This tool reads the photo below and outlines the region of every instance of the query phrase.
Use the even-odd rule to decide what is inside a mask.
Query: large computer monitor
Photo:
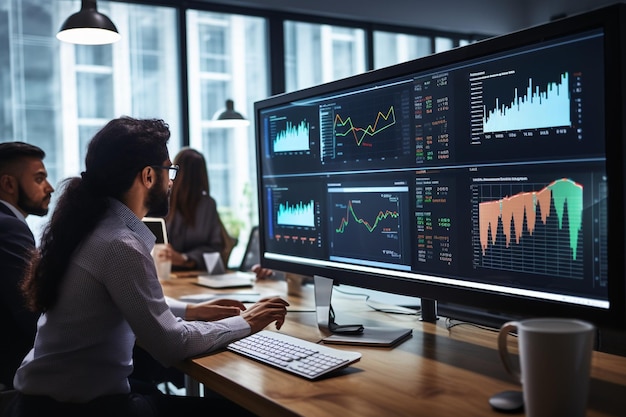
[[[334,82],[264,99],[255,103],[259,193],[261,262],[264,266],[295,273],[320,276],[345,284],[521,316],[570,316],[583,318],[602,326],[623,327],[626,320],[624,191],[625,133],[625,5],[619,4]]]

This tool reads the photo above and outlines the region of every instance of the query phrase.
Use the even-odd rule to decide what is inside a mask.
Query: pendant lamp
[[[216,113],[216,114],[210,124],[211,127],[221,128],[238,127],[244,127],[249,125],[251,123],[240,113],[234,110],[234,103],[232,99],[227,99],[225,103],[226,109],[220,113]]]
[[[105,15],[97,11],[96,0],[82,0],[80,11],[68,17],[57,34],[57,39],[69,43],[87,45],[100,45],[113,43],[121,39],[121,37],[112,21]]]

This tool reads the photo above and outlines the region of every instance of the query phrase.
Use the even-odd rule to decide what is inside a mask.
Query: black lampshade
[[[227,99],[225,103],[227,108],[222,112],[218,114],[214,118],[211,122],[211,127],[236,127],[247,126],[250,122],[241,114],[234,109],[234,103],[232,99]]]
[[[112,21],[105,15],[97,11],[96,0],[82,0],[81,10],[66,19],[56,37],[62,41],[76,44],[93,45],[109,44],[118,41],[121,37]]]

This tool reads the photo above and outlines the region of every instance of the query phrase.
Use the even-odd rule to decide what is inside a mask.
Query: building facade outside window
[[[431,41],[431,37],[395,33],[380,31],[375,31],[373,35],[374,39],[374,65],[375,69],[397,64],[428,55],[432,53]]]
[[[361,29],[292,21],[285,21],[284,26],[285,60],[285,79],[286,91],[293,91],[343,78],[365,72],[367,68],[366,62],[365,31]]]
[[[0,50],[0,123],[1,141],[21,140],[39,146],[48,153],[45,162],[51,182],[57,188],[62,179],[78,175],[83,169],[86,146],[92,135],[109,120],[122,115],[137,117],[159,117],[169,123],[172,130],[171,148],[176,151],[180,146],[180,79],[178,67],[179,55],[176,42],[178,30],[175,8],[147,6],[100,1],[97,8],[113,20],[121,33],[126,34],[121,41],[113,45],[93,46],[77,46],[60,42],[54,37],[62,23],[67,17],[80,9],[80,1],[7,0],[0,2],[0,42],[3,46]],[[29,216],[28,221],[37,237],[46,218]]]
[[[88,140],[109,120],[124,115],[141,118],[162,118],[171,127],[170,154],[175,155],[182,146],[189,145],[203,152],[207,160],[212,194],[225,221],[242,245],[232,253],[236,260],[251,226],[258,224],[253,105],[255,101],[266,98],[270,93],[269,45],[283,41],[285,91],[292,91],[354,75],[367,71],[367,32],[361,28],[280,19],[284,33],[284,39],[268,39],[269,18],[247,15],[187,9],[173,0],[171,6],[156,6],[113,1],[98,1],[98,10],[110,17],[123,37],[113,45],[84,46],[61,43],[55,36],[63,21],[81,8],[80,1],[0,0],[0,141],[22,140],[42,147],[48,153],[45,161],[52,184],[57,188],[62,180],[82,172]],[[453,45],[452,39],[377,32],[373,47],[376,68],[427,55],[434,44],[438,51]],[[249,127],[215,128],[211,123],[215,114],[223,110],[227,99],[234,100],[235,109],[251,120]],[[29,216],[28,220],[37,238],[47,218]],[[185,19],[186,33],[182,33],[179,24],[180,12]],[[187,51],[179,51],[184,35]],[[183,85],[181,71],[186,71],[187,84]]]
[[[257,209],[254,128],[254,122],[246,127],[236,127],[222,128],[214,126],[213,119],[224,110],[226,100],[233,100],[236,110],[249,119],[253,116],[253,103],[268,96],[269,84],[266,22],[264,18],[191,10],[186,11],[187,20],[187,54],[188,58],[190,146],[202,152],[207,160],[211,195],[216,199],[222,220],[233,237],[244,240],[251,227],[258,223]],[[236,250],[230,258],[237,259],[239,254]],[[239,248],[245,247],[245,241]]]
[[[453,39],[437,36],[439,37],[435,37],[435,53],[443,52],[454,48],[454,43]]]
[[[82,171],[87,144],[96,132],[111,119],[125,115],[140,118],[160,118],[169,124],[172,135],[169,146],[172,152],[181,147],[181,102],[179,65],[180,55],[176,41],[178,32],[176,10],[171,8],[123,4],[113,2],[105,3],[98,8],[115,22],[119,32],[129,34],[113,45],[73,45],[57,41],[60,57],[61,101],[68,105],[60,109],[63,120],[63,148],[66,158],[72,158],[72,163],[66,165],[68,171],[62,176],[77,175],[69,170],[78,167]],[[58,2],[63,6],[57,14],[61,23],[64,16],[68,16],[80,8],[79,2],[71,2],[72,8],[65,2]]]

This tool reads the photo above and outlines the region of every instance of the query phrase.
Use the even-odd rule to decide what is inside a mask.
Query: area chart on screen
[[[532,187],[537,191],[516,191],[516,186],[511,184],[485,185],[477,186],[478,210],[482,259],[481,266],[486,267],[524,272],[539,272],[545,274],[548,270],[553,274],[581,279],[583,274],[581,258],[582,249],[579,245],[582,233],[583,186],[569,179],[563,177],[548,184],[524,184],[525,188]],[[504,197],[494,199],[498,194]]]

